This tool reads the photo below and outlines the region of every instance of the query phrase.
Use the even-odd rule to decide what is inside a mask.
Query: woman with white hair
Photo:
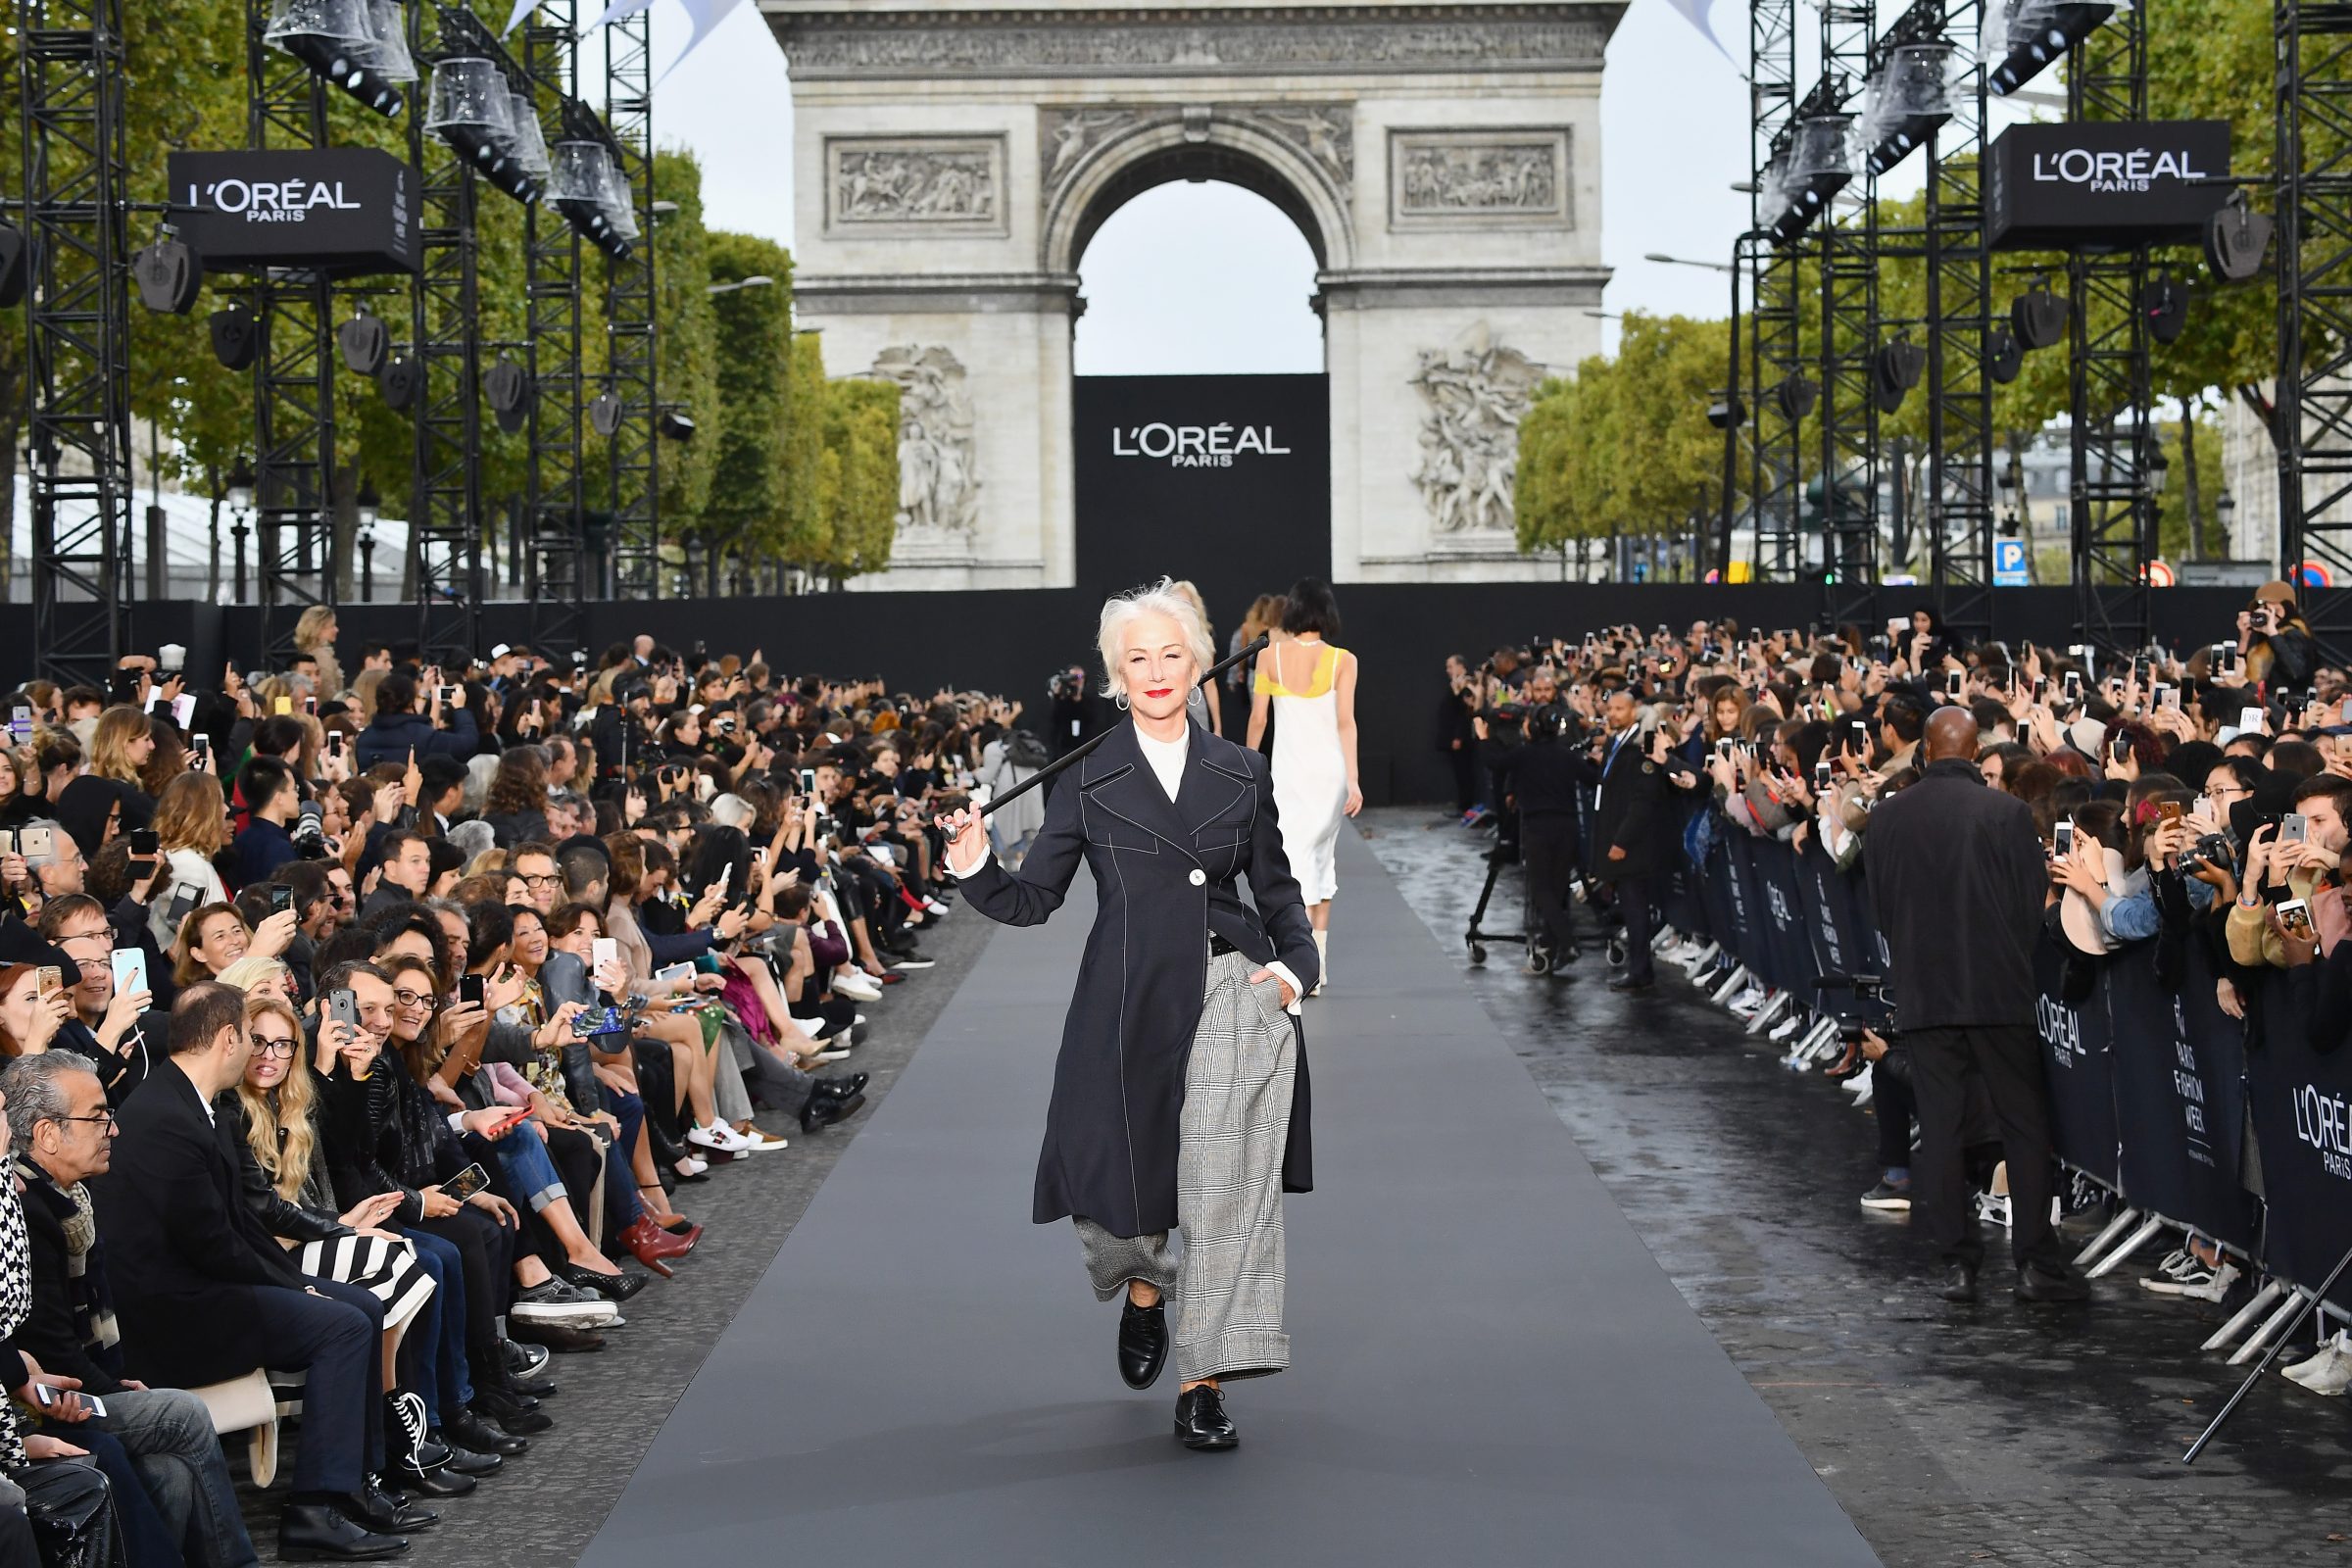
[[[968,808],[941,818],[952,840],[946,860],[973,908],[1007,925],[1041,924],[1059,907],[1082,859],[1096,877],[1097,911],[1065,1023],[1035,1188],[1034,1222],[1072,1217],[1098,1298],[1125,1296],[1117,1342],[1120,1374],[1139,1391],[1156,1381],[1168,1354],[1170,1300],[1180,1386],[1174,1433],[1189,1449],[1229,1449],[1239,1440],[1221,1402],[1222,1382],[1277,1372],[1288,1364],[1281,1193],[1311,1190],[1307,1073],[1295,1006],[1318,973],[1310,923],[1289,866],[1265,760],[1190,722],[1186,703],[1213,658],[1200,613],[1164,582],[1106,602],[1099,633],[1108,691],[1129,718],[1054,784],[1042,829],[1017,873],[993,859],[979,812]],[[1170,1229],[1186,1234],[1182,1259],[1169,1250]]]

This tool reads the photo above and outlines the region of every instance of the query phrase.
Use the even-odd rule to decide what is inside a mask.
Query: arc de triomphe
[[[1600,292],[1598,111],[1603,52],[1623,3],[1450,4],[1365,0],[1349,5],[1104,0],[994,7],[954,0],[759,0],[790,63],[796,120],[796,292],[802,326],[822,329],[829,370],[886,374],[904,386],[902,513],[894,565],[872,587],[1062,587],[1074,582],[1070,350],[1082,252],[1102,221],[1134,195],[1167,180],[1220,178],[1262,194],[1296,221],[1315,254],[1331,409],[1333,575],[1337,581],[1493,580],[1539,575],[1512,548],[1510,506],[1516,421],[1541,377],[1597,352]]]

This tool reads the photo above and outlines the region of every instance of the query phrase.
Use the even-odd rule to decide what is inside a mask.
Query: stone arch
[[[1084,150],[1048,193],[1041,232],[1041,270],[1049,275],[1073,276],[1087,246],[1104,221],[1129,200],[1155,186],[1180,180],[1220,180],[1246,188],[1269,201],[1299,228],[1323,272],[1349,268],[1355,249],[1348,193],[1336,188],[1331,174],[1281,133],[1223,111],[1191,110],[1109,131]]]

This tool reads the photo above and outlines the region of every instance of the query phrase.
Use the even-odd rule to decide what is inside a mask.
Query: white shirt
[[[1150,736],[1137,725],[1135,736],[1143,756],[1163,791],[1173,804],[1179,794],[1184,768],[1189,756],[1191,725],[1188,721],[1178,739],[1166,741]],[[1287,1010],[1298,1015],[1301,989],[1294,972],[1278,961],[1271,961],[1264,966],[1290,989],[1293,999]],[[989,858],[985,849],[980,858],[967,866],[958,867],[950,860],[948,870],[959,880],[976,872]]]

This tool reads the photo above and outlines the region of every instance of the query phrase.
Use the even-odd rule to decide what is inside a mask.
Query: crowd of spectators
[[[880,684],[786,676],[753,656],[681,655],[647,638],[560,662],[503,645],[485,662],[435,666],[411,647],[339,644],[331,611],[314,610],[279,667],[199,680],[174,648],[123,660],[105,690],[30,681],[5,700],[12,730],[0,755],[0,1129],[16,1179],[0,1187],[0,1367],[15,1406],[0,1415],[0,1567],[121,1557],[131,1568],[240,1568],[257,1560],[212,1412],[223,1390],[266,1370],[299,1417],[275,1544],[282,1559],[368,1559],[404,1553],[439,1498],[502,1485],[508,1462],[552,1430],[550,1355],[625,1347],[623,1307],[657,1277],[691,1289],[690,1253],[723,1243],[691,1217],[693,1187],[857,1114],[867,1076],[850,1068],[872,1007],[930,965],[920,942],[951,909],[931,819],[991,776],[1004,788],[1035,768],[1035,740],[1010,729],[1019,707],[975,694],[892,695]]]
[[[1530,856],[1532,971],[1554,973],[1572,960],[1576,899],[1634,921],[1616,865],[1656,860],[1695,879],[1715,836],[1740,833],[1817,850],[1884,894],[1871,844],[1876,811],[1923,779],[1961,770],[2014,804],[1991,818],[2026,834],[2033,894],[1994,953],[1959,911],[1968,889],[1911,890],[1916,942],[1940,942],[1936,963],[1893,964],[1894,1029],[1849,1030],[1850,1048],[1827,1069],[1877,1113],[1879,1178],[1861,1203],[1897,1214],[1914,1205],[1915,1132],[1927,1088],[1902,1026],[1953,989],[2011,983],[1990,971],[2040,944],[2059,960],[2062,994],[2083,996],[2102,962],[2143,944],[2176,991],[2193,943],[2228,1016],[2245,1020],[2265,968],[2309,991],[2316,1051],[2339,1046],[2352,1019],[2352,946],[2342,868],[2352,811],[2352,692],[2343,669],[2326,664],[2285,582],[2260,588],[2231,628],[2207,646],[2117,653],[1963,639],[1925,609],[1880,625],[1756,630],[1720,620],[1675,629],[1622,626],[1449,662],[1436,740],[1455,768],[1465,825],[1508,828],[1538,844],[1546,812],[1578,822],[1567,870],[1544,877]],[[2241,1266],[2214,1239],[2194,1234],[2141,1283],[2149,1291],[2218,1302],[2249,1288]],[[1742,1017],[1777,1011],[1776,1040],[1801,1036],[1825,1002],[1750,984],[1727,1002]],[[1728,979],[1731,963],[1696,902],[1664,953],[1700,977]],[[1611,813],[1600,770],[1622,745],[1666,809]],[[2330,1394],[2352,1385],[2352,1348],[2341,1336],[2288,1375]],[[1899,948],[1905,916],[1881,901],[1881,934]],[[2079,1294],[2054,1261],[2049,1295]],[[2048,1192],[2008,1172],[2011,1190]],[[1973,1271],[1950,1292],[1973,1298]]]

